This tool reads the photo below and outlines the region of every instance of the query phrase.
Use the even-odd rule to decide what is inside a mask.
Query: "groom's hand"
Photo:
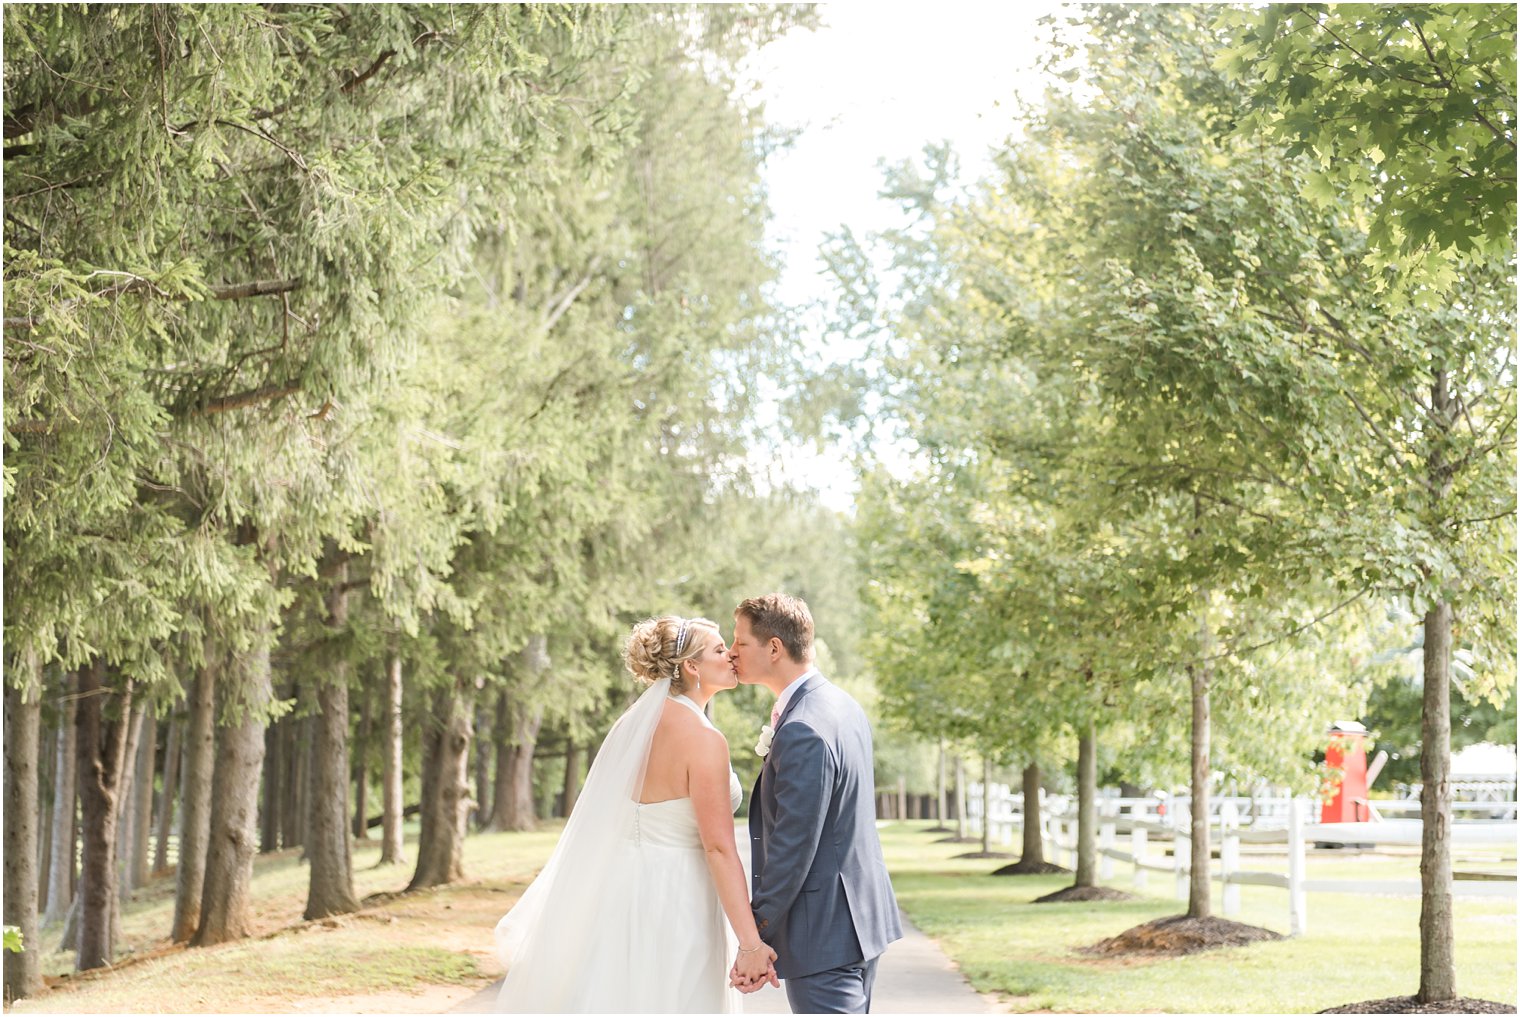
[[[751,994],[758,991],[767,984],[778,987],[780,983],[772,965],[763,976],[753,981],[744,981],[740,979],[736,972],[731,972],[731,978],[730,983],[732,987],[745,994]]]
[[[730,973],[730,984],[744,993],[751,993],[756,991],[768,982],[775,986],[780,986],[773,966],[777,954],[769,945],[761,944],[760,950],[740,951]]]

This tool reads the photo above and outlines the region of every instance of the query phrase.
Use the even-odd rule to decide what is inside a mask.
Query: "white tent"
[[[1502,745],[1491,743],[1476,743],[1451,754],[1451,776],[1455,779],[1494,778],[1515,778],[1517,770],[1517,751],[1515,745]]]

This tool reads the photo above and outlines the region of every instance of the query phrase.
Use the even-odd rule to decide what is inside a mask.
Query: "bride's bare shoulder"
[[[727,743],[726,739],[719,731],[705,723],[696,713],[678,703],[670,702],[665,705],[659,728],[662,734],[684,745],[700,746],[715,742],[726,747]]]
[[[690,709],[673,700],[665,702],[659,725],[661,732],[671,734],[683,734],[706,729],[699,717]]]

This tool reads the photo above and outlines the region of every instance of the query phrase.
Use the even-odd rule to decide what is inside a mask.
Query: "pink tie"
[[[774,729],[778,723],[780,711],[780,705],[779,701],[774,705],[770,715],[770,725],[774,731]]]

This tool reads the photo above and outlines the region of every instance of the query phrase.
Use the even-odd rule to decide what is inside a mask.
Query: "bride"
[[[502,1012],[740,1012],[740,992],[730,987],[730,956],[735,979],[746,985],[772,978],[774,951],[760,940],[750,908],[745,877],[735,844],[733,815],[743,796],[724,739],[702,712],[714,693],[737,685],[719,629],[712,621],[669,616],[642,622],[632,632],[625,651],[625,664],[649,689],[617,720],[598,752],[564,832],[543,870],[496,928],[497,949],[508,971],[497,1001]]]

